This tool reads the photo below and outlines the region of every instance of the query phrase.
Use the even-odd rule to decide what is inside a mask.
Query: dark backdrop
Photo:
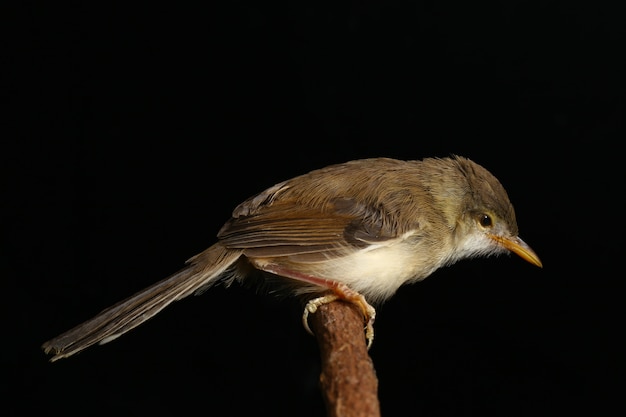
[[[376,156],[417,159],[454,153],[470,157],[492,171],[506,187],[515,206],[522,237],[537,251],[546,266],[540,270],[515,257],[467,261],[439,271],[422,283],[405,287],[379,310],[376,339],[371,352],[380,383],[381,408],[385,416],[550,416],[594,410],[590,415],[601,415],[623,391],[623,297],[624,174],[619,146],[624,138],[624,17],[599,2],[329,2],[236,2],[215,6],[166,3],[78,5],[30,3],[6,14],[3,66],[9,70],[3,96],[8,102],[2,156],[2,344],[2,415],[228,415],[319,416],[325,414],[317,386],[319,370],[317,345],[300,325],[300,305],[240,287],[218,288],[178,303],[119,340],[51,365],[39,349],[41,343],[136,291],[178,270],[186,259],[214,243],[217,232],[237,203],[279,181],[331,163]]]

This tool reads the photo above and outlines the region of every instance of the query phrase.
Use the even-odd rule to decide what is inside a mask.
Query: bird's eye
[[[491,216],[490,216],[486,214],[481,214],[479,217],[479,221],[482,227],[491,227],[493,223]]]

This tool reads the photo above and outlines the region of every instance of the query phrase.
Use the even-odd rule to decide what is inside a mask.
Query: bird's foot
[[[375,309],[368,303],[363,295],[344,284],[336,281],[317,277],[288,269],[276,264],[268,263],[254,265],[260,269],[275,274],[318,286],[330,290],[327,294],[310,300],[305,307],[302,318],[304,327],[309,333],[314,335],[308,323],[308,315],[316,312],[320,306],[339,299],[355,304],[362,312],[366,321],[365,334],[367,342],[367,349],[371,347],[374,337],[374,330],[373,326],[376,314]]]
[[[334,301],[340,299],[347,301],[356,305],[362,312],[366,320],[365,334],[367,342],[367,349],[371,347],[374,337],[374,329],[373,325],[375,320],[376,312],[374,308],[368,303],[362,295],[343,284],[338,284],[333,288],[333,292],[320,297],[309,300],[305,307],[302,319],[305,329],[312,335],[314,335],[308,323],[308,315],[316,312],[320,306]]]

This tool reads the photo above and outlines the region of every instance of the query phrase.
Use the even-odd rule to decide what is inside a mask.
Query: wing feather
[[[363,247],[375,242],[380,242],[397,237],[396,229],[387,227],[391,221],[379,210],[367,207],[359,207],[359,211],[349,212],[337,209],[332,203],[327,203],[322,207],[300,207],[291,202],[267,207],[247,216],[233,218],[223,227],[218,236],[222,244],[229,248],[244,249],[246,256],[257,257],[292,256],[309,254],[308,259],[325,259],[330,255],[334,255],[345,249]],[[347,204],[342,200],[342,209]],[[316,253],[320,256],[309,256]]]
[[[399,221],[400,213],[408,208],[413,213],[420,213],[409,189],[420,185],[415,183],[418,175],[395,175],[400,168],[405,173],[417,166],[409,163],[382,158],[375,159],[354,161],[321,169],[278,184],[245,201],[234,210],[232,217],[219,232],[218,237],[225,247],[244,250],[245,255],[251,257],[265,257],[288,256],[293,260],[297,257],[302,260],[322,260],[350,249],[360,248],[394,239],[409,230],[413,230],[419,226],[419,220],[406,219]]]

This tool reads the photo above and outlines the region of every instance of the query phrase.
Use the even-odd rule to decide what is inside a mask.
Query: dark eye
[[[481,214],[479,217],[479,221],[482,227],[491,227],[493,223],[492,220],[491,216],[490,216],[486,214]]]

